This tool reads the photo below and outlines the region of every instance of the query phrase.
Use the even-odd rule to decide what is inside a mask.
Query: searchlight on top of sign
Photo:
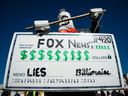
[[[8,58],[6,69],[5,78],[4,82],[5,88],[19,90],[45,90],[43,91],[58,90],[68,91],[75,90],[89,90],[112,89],[118,89],[123,87],[123,80],[121,66],[118,53],[117,48],[114,37],[112,34],[95,34],[89,33],[91,34],[83,33],[67,33],[69,34],[63,33],[50,33],[47,35],[40,36],[34,35],[31,33],[22,33],[18,32],[14,34],[11,45]]]

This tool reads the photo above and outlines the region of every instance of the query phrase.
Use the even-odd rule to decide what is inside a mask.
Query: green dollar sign
[[[39,60],[43,60],[44,58],[44,50],[39,50],[38,54],[41,56],[37,59]]]
[[[75,59],[80,60],[81,60],[82,56],[81,58],[81,51],[77,51],[77,53],[78,57]]]
[[[108,51],[110,48],[108,45],[107,47]]]
[[[56,59],[58,62],[61,58],[59,54],[60,54],[60,50],[57,50],[55,53],[57,57],[56,58]]]
[[[68,51],[64,51],[63,55],[65,56],[64,60],[67,61],[68,58],[67,53],[68,55]]]
[[[21,55],[21,59],[24,60],[27,58],[27,54],[26,56],[27,51],[26,50],[22,50],[20,54]]]
[[[72,49],[71,53],[71,57],[72,55],[71,60],[72,60],[76,59],[75,58],[74,52],[75,53]]]
[[[53,59],[52,52],[50,49],[47,53],[47,55],[50,57],[47,59],[52,60]]]
[[[31,57],[30,60],[34,60],[35,59],[35,55],[36,51],[34,50],[33,49],[30,53]]]
[[[85,59],[85,60],[89,60],[89,52],[90,51],[86,50],[84,51]]]

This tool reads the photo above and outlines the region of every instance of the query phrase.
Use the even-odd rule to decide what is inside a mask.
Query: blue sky
[[[102,26],[101,29],[101,33],[110,33],[114,34],[118,48],[119,53],[122,67],[123,73],[128,73],[128,45],[127,41],[128,35],[128,6],[127,7],[128,1],[126,0],[1,0],[0,3],[0,75],[0,84],[2,84],[6,65],[6,62],[10,45],[12,37],[14,32],[26,32],[25,27],[32,24],[34,20],[49,20],[49,22],[56,20],[60,9],[64,8],[71,13],[72,16],[79,15],[88,12],[89,9],[92,8],[100,7],[106,9],[107,11],[104,15],[101,22]],[[90,21],[88,17],[83,18],[78,20],[75,20],[74,23],[75,27],[79,29],[84,28],[89,28],[90,26]],[[51,29],[52,32],[56,32],[58,28],[58,26],[52,26]]]

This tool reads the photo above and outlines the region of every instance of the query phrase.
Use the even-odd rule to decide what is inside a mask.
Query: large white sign
[[[93,90],[108,89],[121,88],[123,85],[122,72],[118,53],[114,37],[112,34],[97,34],[75,33],[71,34],[55,33],[51,33],[47,35],[40,36],[34,35],[31,33],[15,33],[13,37],[9,54],[7,64],[4,83],[6,88],[14,89],[33,90],[67,90],[65,91],[72,90]]]

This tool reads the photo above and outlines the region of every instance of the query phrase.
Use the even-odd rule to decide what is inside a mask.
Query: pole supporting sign
[[[16,90],[42,90],[46,91],[55,90],[69,91],[76,90],[91,90],[110,89],[119,88],[123,87],[123,80],[121,66],[117,49],[114,37],[112,34],[108,34],[76,33],[50,33],[46,35],[40,36],[34,35],[30,33],[25,32],[23,33],[18,32],[14,34],[11,45],[9,53],[8,58],[6,69],[4,82],[5,88]]]

